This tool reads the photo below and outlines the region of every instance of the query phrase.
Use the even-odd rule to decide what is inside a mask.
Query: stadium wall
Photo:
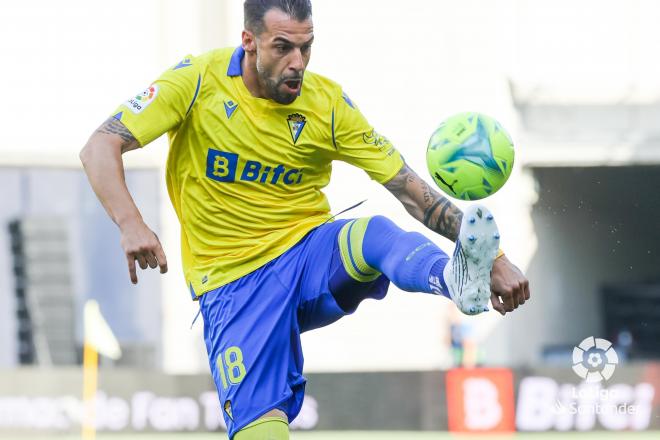
[[[357,373],[329,373],[309,374],[306,397],[301,413],[291,426],[295,430],[447,430],[467,432],[509,432],[514,430],[531,432],[608,430],[613,431],[642,431],[660,429],[660,363],[618,367],[610,381],[599,384],[584,384],[569,368],[541,369],[460,369],[448,371]],[[170,375],[134,370],[102,369],[99,378],[100,390],[96,401],[98,430],[106,432],[177,432],[222,431],[224,427],[216,392],[209,375]],[[82,377],[79,370],[27,370],[1,372],[0,378],[0,436],[33,433],[78,432],[84,406],[80,399]]]

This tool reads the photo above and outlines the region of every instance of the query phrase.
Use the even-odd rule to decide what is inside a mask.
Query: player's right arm
[[[142,269],[160,267],[161,274],[167,272],[167,264],[164,251],[156,235],[145,223],[126,186],[122,154],[148,144],[166,132],[176,129],[185,119],[191,111],[200,91],[202,76],[200,66],[194,58],[189,56],[172,68],[168,70],[142,93],[124,103],[116,110],[115,115],[109,118],[93,133],[80,154],[80,158],[92,187],[110,217],[119,227],[121,235],[121,244],[126,256],[131,281],[137,284],[136,262]]]
[[[136,149],[141,146],[126,127],[117,119],[110,117],[94,132],[80,153],[80,158],[91,185],[94,191],[110,217],[120,229],[121,237],[121,244],[126,256],[131,280],[134,284],[138,282],[136,270],[136,261],[142,269],[160,267],[161,274],[167,272],[167,263],[165,254],[157,237],[144,222],[141,215],[126,186],[122,157],[123,153]]]

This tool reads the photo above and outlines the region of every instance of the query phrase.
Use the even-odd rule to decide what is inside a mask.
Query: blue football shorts
[[[204,334],[212,375],[218,390],[221,407],[230,439],[237,432],[272,409],[278,409],[286,413],[290,423],[298,414],[302,405],[306,380],[303,375],[303,357],[300,338],[301,333],[330,324],[355,311],[360,300],[366,298],[383,299],[390,282],[383,274],[371,281],[359,282],[347,275],[341,260],[338,238],[340,230],[349,220],[339,220],[316,227],[288,251],[250,274],[201,296],[199,303],[204,322]],[[335,300],[338,293],[359,299],[352,304],[340,308]]]

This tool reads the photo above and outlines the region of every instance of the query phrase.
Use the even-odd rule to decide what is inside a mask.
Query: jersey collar
[[[240,46],[235,49],[232,55],[227,71],[227,76],[233,77],[242,75],[242,60],[245,55],[245,50]]]
[[[240,45],[234,51],[230,60],[229,65],[227,71],[227,76],[231,77],[242,76],[242,61],[245,55],[245,51]],[[298,94],[299,97],[302,93],[302,87]]]

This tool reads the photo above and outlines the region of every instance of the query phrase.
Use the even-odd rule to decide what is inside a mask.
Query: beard
[[[256,67],[258,79],[264,87],[269,98],[280,104],[287,105],[293,103],[298,96],[298,93],[288,93],[281,90],[281,86],[287,81],[292,80],[300,80],[302,85],[302,73],[299,75],[291,77],[286,77],[282,76],[278,77],[273,76],[271,68],[263,66],[258,52],[257,51]]]

